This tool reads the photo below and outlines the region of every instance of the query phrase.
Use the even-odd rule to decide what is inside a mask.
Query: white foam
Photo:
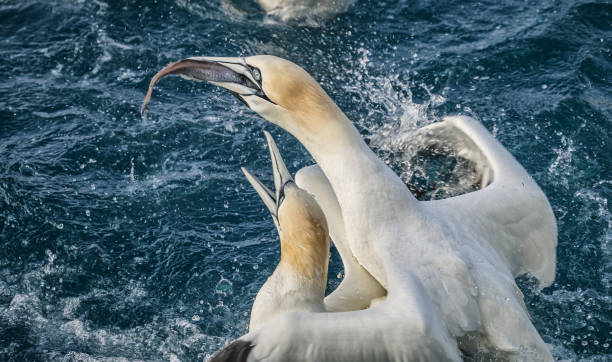
[[[19,278],[2,278],[8,280],[0,282],[0,295],[4,298],[13,296],[4,308],[0,303],[0,320],[4,323],[3,328],[18,328],[28,334],[28,339],[41,357],[46,360],[67,361],[124,361],[157,360],[190,361],[197,355],[197,360],[203,360],[211,356],[221,347],[229,342],[228,338],[210,336],[202,332],[199,326],[189,320],[193,315],[183,308],[156,311],[155,316],[148,321],[134,327],[121,329],[115,326],[98,326],[88,319],[88,311],[91,306],[83,303],[89,301],[102,301],[109,298],[117,299],[120,308],[143,304],[148,299],[148,293],[143,284],[137,281],[125,283],[110,290],[94,289],[79,296],[51,297],[49,281],[74,272],[58,264],[57,257],[49,250],[46,262]],[[225,318],[233,318],[230,310],[221,301],[214,309]],[[240,319],[237,315],[237,320],[231,323],[241,328]],[[175,317],[184,309],[185,318]],[[222,279],[219,284],[226,286],[228,280]],[[0,356],[11,351],[0,349]]]

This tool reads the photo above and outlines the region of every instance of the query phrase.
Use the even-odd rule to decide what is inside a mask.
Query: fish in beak
[[[186,79],[202,82],[206,82],[226,89],[244,103],[249,106],[244,97],[253,96],[261,98],[269,102],[273,103],[265,94],[262,87],[261,80],[261,72],[255,67],[248,65],[245,58],[231,57],[191,57],[169,64],[158,72],[152,79],[140,112],[144,115],[151,97],[154,86],[160,79],[168,75],[178,75]]]

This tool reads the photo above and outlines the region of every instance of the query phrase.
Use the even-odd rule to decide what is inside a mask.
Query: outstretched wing
[[[342,259],[344,270],[344,278],[340,285],[329,295],[325,299],[325,308],[331,312],[357,310],[367,308],[372,300],[386,295],[386,291],[358,262],[351,250],[347,238],[341,209],[336,196],[326,177],[318,165],[312,165],[300,169],[295,176],[296,184],[301,188],[312,194],[326,216],[331,238]]]
[[[482,176],[480,190],[447,199],[420,202],[422,206],[434,214],[459,222],[467,224],[486,235],[489,242],[505,259],[514,276],[529,272],[538,279],[541,287],[549,286],[555,278],[557,234],[556,222],[547,198],[533,179],[509,152],[477,121],[468,117],[456,116],[446,118],[439,122],[418,130],[413,136],[422,139],[424,143],[445,142],[445,146],[454,148],[459,155],[474,162]]]
[[[364,361],[461,361],[460,354],[455,341],[449,335],[443,323],[437,318],[433,306],[425,302],[424,291],[417,280],[408,289],[411,293],[401,292],[389,296],[385,302],[368,309],[359,311],[328,313],[288,313],[280,316],[255,331],[244,336],[221,351],[210,361],[215,362],[230,361],[223,356],[242,356],[244,361],[348,361],[356,362]],[[249,356],[244,356],[245,350]]]

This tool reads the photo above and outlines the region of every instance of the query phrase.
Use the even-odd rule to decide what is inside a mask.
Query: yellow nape
[[[262,87],[267,97],[281,107],[290,112],[295,122],[304,130],[315,131],[320,130],[330,122],[342,116],[342,112],[314,78],[301,67],[287,60],[273,56],[265,55],[247,57],[248,64],[261,70],[262,78]]]
[[[280,264],[291,268],[297,273],[309,279],[322,278],[326,281],[329,256],[329,236],[328,227],[324,213],[311,195],[294,184],[289,184],[284,187],[285,197],[278,211],[278,217],[280,228],[281,252],[281,259]]]

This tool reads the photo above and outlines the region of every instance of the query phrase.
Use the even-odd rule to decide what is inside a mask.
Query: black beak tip
[[[248,108],[250,109],[250,107],[249,105],[240,94],[237,93],[232,91],[229,91],[229,93],[233,95],[235,97]]]

